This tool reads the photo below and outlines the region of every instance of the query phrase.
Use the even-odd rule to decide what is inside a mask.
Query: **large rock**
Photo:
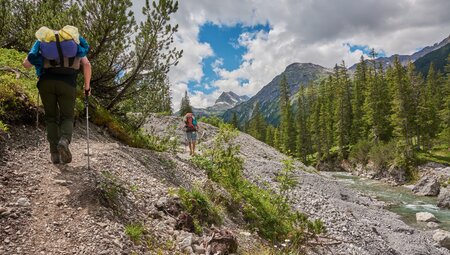
[[[414,187],[412,191],[416,194],[418,195],[425,196],[436,196],[439,194],[440,188],[440,184],[437,178],[433,176],[424,176]]]
[[[439,245],[448,249],[450,249],[450,232],[442,230],[437,230],[433,236],[433,238]]]
[[[416,213],[416,218],[417,222],[438,222],[438,221],[434,215],[428,212],[420,212]]]
[[[438,207],[443,208],[450,208],[450,189],[448,188],[444,188],[446,189],[441,190],[439,195],[438,198]]]

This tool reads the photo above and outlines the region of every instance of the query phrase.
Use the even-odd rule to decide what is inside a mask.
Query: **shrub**
[[[138,243],[139,243],[144,232],[144,227],[139,223],[135,224],[125,225],[125,232],[133,242]]]
[[[210,200],[208,196],[202,192],[199,188],[195,187],[189,191],[182,188],[178,190],[178,194],[180,198],[183,209],[191,215],[194,219],[194,223],[197,221],[198,224],[193,225],[197,228],[196,232],[199,231],[199,224],[215,224],[217,225],[222,223],[222,217],[219,211]]]
[[[199,119],[199,121],[210,124],[211,125],[218,127],[221,127],[219,126],[224,124],[224,120],[216,116],[212,116],[210,117],[203,117]]]
[[[356,143],[356,144],[352,146],[349,157],[350,161],[355,164],[361,164],[365,166],[368,163],[369,159],[369,154],[371,149],[371,145],[369,141],[365,140],[361,140]]]
[[[395,143],[391,142],[387,143],[380,143],[376,144],[370,149],[369,156],[370,161],[372,162],[376,170],[377,169],[381,169],[379,170],[387,169],[390,165],[394,163],[395,157],[395,152],[396,150]]]
[[[292,159],[284,161],[284,167],[280,172],[277,179],[280,184],[280,188],[278,193],[274,191],[260,188],[243,177],[243,160],[238,156],[239,152],[239,146],[235,144],[234,140],[238,134],[231,125],[224,124],[220,126],[219,132],[214,141],[212,149],[205,152],[203,156],[197,156],[192,159],[193,163],[205,169],[212,180],[218,183],[226,189],[232,196],[233,203],[239,205],[234,208],[240,208],[246,221],[251,228],[256,229],[261,236],[272,241],[277,242],[293,236],[297,236],[298,244],[298,248],[311,238],[324,230],[322,221],[310,222],[306,216],[292,210],[288,202],[287,196],[289,192],[297,183],[293,175],[294,167]]]

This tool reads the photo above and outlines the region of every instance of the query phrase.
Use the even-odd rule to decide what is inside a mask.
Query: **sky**
[[[382,56],[389,56],[393,54],[411,54],[422,48],[439,42],[450,35],[450,0],[276,0],[179,0],[179,11],[171,17],[173,22],[179,24],[179,30],[175,37],[175,46],[179,49],[183,49],[184,53],[178,65],[172,68],[168,75],[171,83],[173,109],[177,111],[185,91],[188,90],[191,103],[194,107],[210,107],[223,91],[232,91],[240,95],[252,96],[279,74],[290,64],[295,62],[320,64],[325,67],[332,67],[343,60],[348,67],[357,62],[362,55],[367,55],[372,47]],[[143,18],[139,12],[145,0],[132,0],[137,21]]]

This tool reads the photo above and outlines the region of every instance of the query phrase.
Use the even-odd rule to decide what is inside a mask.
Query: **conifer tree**
[[[294,124],[294,120],[291,108],[290,102],[290,98],[289,87],[287,83],[286,76],[285,78],[284,74],[280,82],[280,113],[281,117],[280,128],[280,135],[281,149],[284,153],[291,154],[295,153],[296,148],[295,143],[296,139],[296,132]]]
[[[442,124],[442,129],[441,136],[446,145],[449,150],[450,148],[450,54],[447,59],[447,63],[446,67],[447,77],[445,85],[445,87],[443,90],[444,94],[443,98],[444,98],[441,111],[440,112]]]
[[[335,137],[334,133],[335,127],[334,115],[335,95],[334,81],[333,76],[330,75],[324,84],[321,93],[323,96],[323,103],[321,109],[320,121],[320,125],[323,129],[323,148],[324,156],[327,160],[330,156],[330,151],[334,145]]]
[[[352,120],[351,93],[351,83],[348,76],[344,61],[340,66],[335,65],[334,74],[334,79],[336,90],[335,118],[336,128],[336,136],[340,152],[340,156],[345,159],[348,157],[349,149],[351,142]]]
[[[423,149],[431,150],[431,139],[435,138],[438,132],[439,124],[439,116],[438,111],[439,103],[441,95],[437,94],[438,82],[438,77],[435,71],[433,63],[431,63],[430,68],[428,72],[427,79],[425,85],[421,87],[420,99],[417,114],[417,124],[419,128],[418,141],[420,141],[420,133],[422,136],[422,141]]]
[[[309,115],[309,106],[307,102],[306,94],[304,85],[300,87],[298,98],[297,121],[297,155],[302,159],[305,163],[310,150],[310,134],[308,125]]]
[[[391,113],[391,98],[388,84],[385,78],[384,72],[381,63],[376,67],[374,61],[374,67],[369,68],[365,96],[364,106],[363,108],[365,113],[364,117],[369,129],[369,139],[377,143],[381,141],[387,142],[391,137],[392,130],[390,117]]]
[[[353,118],[352,142],[354,143],[361,139],[367,138],[367,125],[364,119],[364,106],[366,89],[366,85],[368,81],[367,76],[367,65],[365,60],[362,55],[360,61],[356,68],[356,71],[354,76],[353,87],[352,106]]]
[[[407,71],[401,64],[397,56],[394,61],[394,64],[390,80],[393,93],[393,113],[391,117],[395,135],[397,139],[397,146],[398,152],[406,159],[413,157],[413,135],[415,131],[414,126],[414,117],[413,113],[414,109],[413,98],[413,93],[410,79],[408,77]],[[408,72],[412,72],[412,68],[410,65]]]
[[[238,118],[236,112],[233,112],[233,114],[231,124],[232,124],[234,128],[239,129],[239,123]]]
[[[192,113],[193,111],[191,104],[190,106],[190,101],[187,90],[186,92],[185,90],[185,96],[182,98],[180,106],[180,116],[184,116],[187,113]]]
[[[257,102],[255,106],[253,111],[252,116],[249,122],[248,133],[257,139],[264,142],[265,141],[266,129],[266,124],[264,118],[261,113],[260,111],[259,102]]]

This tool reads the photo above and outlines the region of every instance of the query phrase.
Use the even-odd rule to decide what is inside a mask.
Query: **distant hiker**
[[[193,113],[187,113],[184,118],[184,122],[185,124],[184,128],[186,133],[186,142],[188,143],[190,151],[190,155],[193,156],[195,155],[195,147],[197,139],[197,134],[198,128],[197,121]]]
[[[57,32],[46,27],[41,27],[35,34],[37,39],[23,63],[24,68],[35,67],[36,73],[39,78],[37,85],[44,107],[47,130],[47,139],[50,145],[51,160],[53,164],[64,163],[69,163],[73,160],[69,147],[71,141],[73,129],[75,100],[76,98],[76,82],[80,67],[82,68],[84,76],[84,88],[86,97],[90,95],[91,66],[89,61],[86,56],[89,50],[89,46],[86,40],[80,36],[76,27],[70,26],[66,26]]]

